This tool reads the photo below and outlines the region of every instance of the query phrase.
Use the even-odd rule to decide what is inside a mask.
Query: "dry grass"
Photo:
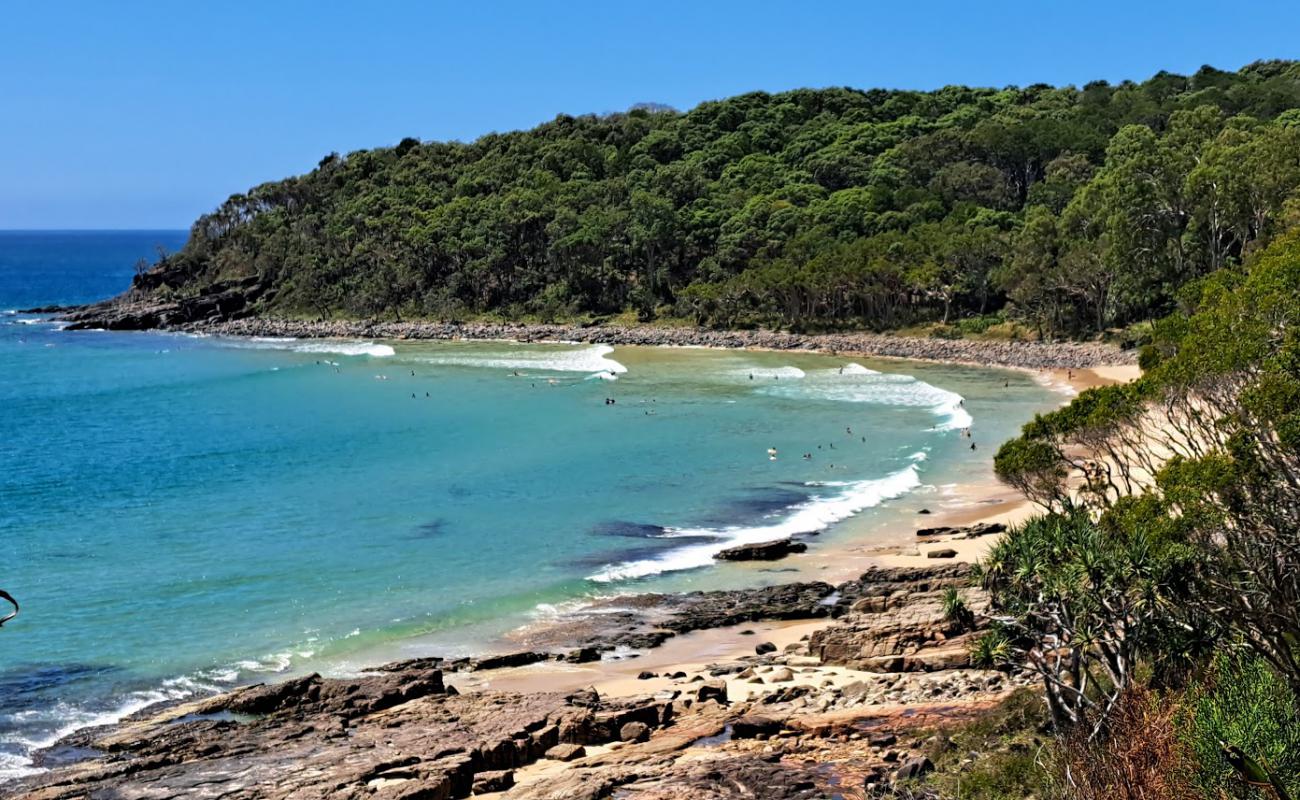
[[[1190,780],[1193,770],[1191,757],[1179,737],[1176,725],[1177,704],[1161,698],[1147,689],[1132,689],[1124,694],[1114,712],[1104,740],[1087,742],[1082,734],[1063,742],[1060,750],[1064,782],[1062,794],[1072,800],[1181,800],[1198,795]]]

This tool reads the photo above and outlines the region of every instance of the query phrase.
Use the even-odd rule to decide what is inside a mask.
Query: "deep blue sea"
[[[182,232],[0,233],[0,584],[22,602],[23,614],[0,630],[0,777],[30,770],[29,752],[78,727],[108,721],[151,702],[307,669],[346,673],[382,656],[465,652],[560,605],[603,593],[712,587],[783,579],[783,575],[714,564],[711,554],[728,544],[820,529],[814,549],[844,537],[874,535],[894,519],[906,531],[918,506],[942,502],[944,487],[985,478],[995,447],[1037,411],[1059,404],[1062,397],[1019,372],[811,355],[566,345],[221,339],[157,333],[72,332],[19,308],[94,300],[126,289],[137,259],[183,244]],[[958,430],[969,425],[981,449],[973,452]]]

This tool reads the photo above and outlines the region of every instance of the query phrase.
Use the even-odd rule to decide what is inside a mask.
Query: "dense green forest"
[[[983,565],[982,581],[992,594],[999,627],[979,649],[989,660],[1025,661],[1041,675],[1057,741],[1051,769],[1035,773],[1070,798],[1300,798],[1300,327],[1300,230],[1292,230],[1244,260],[1184,286],[1178,297],[1179,310],[1157,322],[1140,356],[1144,372],[1138,381],[1088,390],[1063,409],[1037,417],[995,456],[998,475],[1036,501],[1045,511],[998,542]]]
[[[1271,60],[1228,73],[1206,66],[1190,77],[1161,73],[1141,83],[995,89],[954,86],[928,92],[837,88],[749,94],[703,104],[685,113],[648,107],[611,115],[563,116],[529,131],[487,135],[472,143],[417,141],[323,158],[311,173],[257,186],[196,221],[185,249],[164,259],[153,280],[167,291],[191,291],[219,279],[260,275],[278,290],[262,311],[315,316],[460,318],[488,313],[548,319],[635,311],[643,321],[666,314],[716,326],[772,325],[796,329],[843,327],[896,328],[925,322],[971,329],[1009,318],[1044,336],[1081,335],[1170,312],[1179,286],[1245,257],[1300,216],[1300,63]]]

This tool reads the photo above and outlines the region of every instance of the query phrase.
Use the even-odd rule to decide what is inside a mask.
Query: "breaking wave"
[[[964,400],[961,395],[932,385],[913,376],[904,374],[876,372],[854,364],[845,367],[842,373],[837,369],[821,370],[794,384],[765,386],[760,390],[766,394],[797,399],[808,399],[922,408],[930,409],[942,421],[935,427],[940,430],[955,430],[969,427],[974,420],[964,408]]]
[[[706,543],[690,545],[670,550],[655,557],[611,565],[589,576],[588,580],[603,583],[648,577],[668,572],[701,568],[715,563],[714,554],[729,547],[770,541],[823,530],[862,511],[904,494],[920,485],[917,463],[920,459],[914,458],[912,464],[885,477],[841,484],[817,482],[806,484],[815,489],[832,489],[836,490],[812,497],[787,509],[785,516],[765,524],[746,527],[720,528],[666,529],[662,538],[709,539]]]
[[[534,372],[573,372],[588,373],[608,381],[628,371],[623,364],[608,357],[615,349],[608,345],[594,345],[562,349],[540,345],[526,345],[503,352],[499,349],[476,353],[471,351],[455,352],[463,348],[452,345],[430,354],[423,354],[417,359],[428,364],[510,370],[528,370]]]
[[[396,353],[392,346],[371,341],[345,341],[333,340],[301,341],[292,337],[252,337],[247,339],[224,339],[223,343],[237,348],[281,350],[311,354],[331,354],[347,356],[393,357]]]

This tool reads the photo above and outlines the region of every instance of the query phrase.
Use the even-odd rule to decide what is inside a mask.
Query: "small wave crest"
[[[868,370],[850,373],[847,366],[843,374],[836,370],[821,371],[796,384],[779,386],[766,386],[761,389],[764,393],[782,397],[925,408],[942,418],[936,430],[957,430],[971,426],[973,419],[964,407],[964,399],[961,395],[935,386],[910,375],[890,373],[881,373]]]
[[[674,549],[655,557],[612,565],[587,577],[591,581],[606,583],[646,577],[668,572],[700,568],[715,563],[713,555],[728,547],[770,541],[823,530],[866,509],[902,495],[920,485],[918,468],[914,462],[903,469],[881,478],[852,482],[840,486],[820,485],[815,488],[834,488],[839,491],[821,496],[815,496],[790,508],[785,518],[766,524],[747,527],[723,528],[667,529],[665,538],[705,538],[708,542]]]
[[[82,729],[114,724],[128,716],[157,703],[178,701],[216,694],[234,687],[242,679],[288,671],[295,657],[310,658],[315,652],[307,648],[299,648],[162,680],[155,687],[127,692],[114,698],[82,704],[60,700],[51,704],[0,715],[0,783],[45,771],[33,763],[32,753],[52,746],[62,739]]]
[[[618,375],[627,372],[627,368],[619,362],[608,357],[615,349],[610,345],[593,345],[562,349],[546,346],[522,345],[505,352],[498,350],[478,353],[468,352],[456,352],[457,346],[452,345],[441,352],[421,356],[419,360],[436,365],[531,371],[536,372],[572,372],[589,373],[593,379],[616,380]]]
[[[248,349],[262,349],[283,350],[311,354],[333,354],[347,356],[391,357],[396,354],[394,348],[387,344],[368,341],[347,341],[325,340],[303,342],[293,337],[253,337],[246,339],[230,339],[222,341],[230,346]]]

